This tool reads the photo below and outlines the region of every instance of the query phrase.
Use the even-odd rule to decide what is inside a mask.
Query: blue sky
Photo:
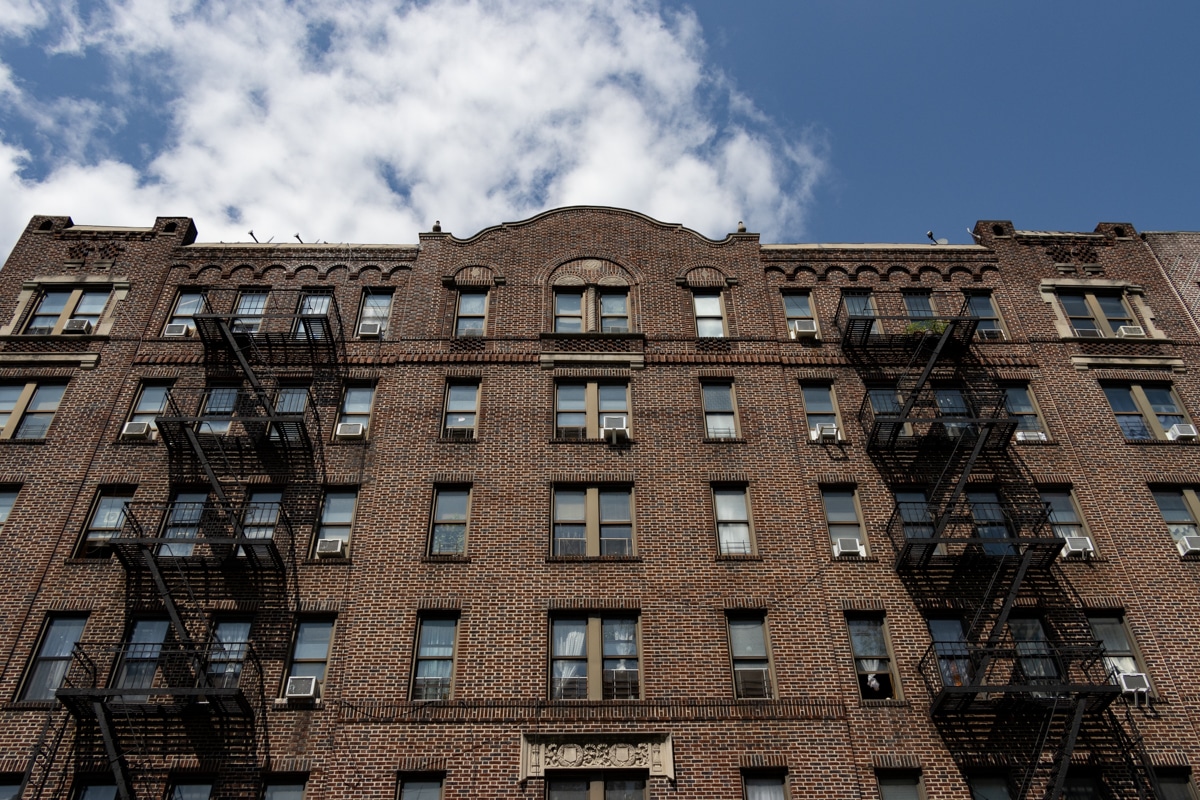
[[[156,215],[193,215],[204,240],[248,241],[251,228],[261,240],[411,242],[436,219],[459,236],[560,205],[583,203],[625,206],[720,238],[742,219],[769,242],[924,241],[925,231],[962,243],[975,219],[1011,218],[1019,228],[1089,230],[1099,221],[1129,221],[1142,230],[1200,229],[1200,55],[1190,33],[1200,28],[1200,4],[1179,2],[1132,7],[1107,0],[1010,3],[716,0],[420,0],[0,0],[0,252],[6,252],[33,213],[69,214],[79,223],[145,225]]]

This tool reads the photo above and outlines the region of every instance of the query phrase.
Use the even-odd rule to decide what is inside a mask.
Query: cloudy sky
[[[977,218],[1007,218],[1026,228],[1090,229],[1100,220],[1130,221],[1142,229],[1200,229],[1200,48],[1190,39],[1200,20],[1196,2],[1157,3],[1149,10],[1107,0],[987,4],[956,1],[811,0],[206,0],[0,0],[0,254],[6,253],[32,213],[67,214],[79,223],[145,225],[158,215],[192,215],[206,241],[293,240],[411,242],[436,219],[460,236],[564,204],[622,205],[720,238],[742,219],[769,241],[921,241],[927,228],[958,242]]]

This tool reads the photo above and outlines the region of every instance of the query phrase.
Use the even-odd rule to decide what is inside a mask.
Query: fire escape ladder
[[[1130,704],[1124,704],[1124,723],[1111,706],[1105,710],[1105,722],[1118,740],[1120,753],[1124,756],[1140,800],[1162,800],[1163,796],[1159,787],[1156,773],[1148,751],[1145,747],[1144,738],[1137,725]]]
[[[92,702],[93,710],[104,746],[109,765],[112,772],[120,800],[135,800],[128,769],[123,754],[119,751],[107,705],[102,701]]]
[[[1082,697],[1076,697],[1074,712],[1068,727],[1064,730],[1062,740],[1051,762],[1051,768],[1054,772],[1053,781],[1048,787],[1043,800],[1059,800],[1062,794],[1066,779],[1071,763],[1071,756],[1074,751],[1087,707],[1087,700]]]
[[[46,720],[26,766],[18,793],[19,797],[41,798],[52,774],[55,760],[71,719],[70,714],[63,712],[60,706],[47,712]],[[33,783],[34,771],[40,768],[40,773],[36,781],[34,791],[30,794],[26,794],[28,787]],[[56,723],[56,716],[60,718]]]

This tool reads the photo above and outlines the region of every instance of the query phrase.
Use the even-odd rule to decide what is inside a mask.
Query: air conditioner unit
[[[340,423],[336,425],[335,433],[335,437],[341,439],[359,439],[364,438],[366,429],[362,423]]]
[[[606,415],[601,418],[601,424],[600,433],[602,438],[611,440],[614,443],[621,441],[628,441],[629,435],[627,420],[627,416],[623,415]]]
[[[1005,340],[1005,334],[1003,330],[999,328],[981,328],[977,330],[977,335],[980,340]]]
[[[833,552],[835,557],[845,556],[849,555],[862,556],[866,555],[865,548],[859,538],[855,537],[842,537],[834,540],[833,547]]]
[[[1025,430],[1016,432],[1016,440],[1021,442],[1028,441],[1047,441],[1047,434],[1041,431],[1033,431]]]
[[[1145,330],[1142,326],[1130,325],[1122,325],[1117,330],[1117,336],[1121,338],[1145,338],[1146,335]]]
[[[800,319],[792,322],[789,333],[791,339],[808,338],[813,338],[817,336],[817,325],[816,320],[810,319]]]
[[[480,337],[484,336],[484,329],[481,327],[473,327],[469,328],[464,328],[458,332],[458,337]]]
[[[191,325],[183,323],[172,323],[165,326],[163,334],[166,337],[186,337],[191,336],[193,330]]]
[[[1148,694],[1150,690],[1150,685],[1148,677],[1145,673],[1135,672],[1129,673],[1120,673],[1116,676],[1123,692],[1129,694]]]
[[[378,322],[361,322],[358,327],[358,335],[362,338],[378,338],[382,332],[382,323]]]
[[[1064,546],[1062,552],[1063,558],[1070,558],[1083,559],[1090,558],[1094,553],[1094,546],[1089,537],[1085,536],[1079,537],[1064,537]]]
[[[1184,536],[1177,542],[1177,547],[1182,557],[1200,555],[1200,536]]]
[[[62,332],[65,334],[90,334],[93,328],[92,324],[89,320],[80,318],[73,318],[68,320],[65,324]]]
[[[122,438],[133,439],[145,439],[151,436],[152,430],[151,423],[133,421],[125,423],[121,434]]]
[[[1176,423],[1167,432],[1167,438],[1171,440],[1194,440],[1198,438],[1197,429],[1194,425],[1182,423]]]
[[[319,683],[317,678],[313,676],[292,676],[288,678],[285,689],[285,697],[289,699],[313,699],[318,695],[319,687]]]
[[[840,432],[836,423],[819,423],[810,433],[811,439],[815,441],[830,441],[837,442],[840,438]]]
[[[339,539],[330,539],[319,539],[316,544],[316,556],[319,558],[344,558],[346,554],[346,543]]]

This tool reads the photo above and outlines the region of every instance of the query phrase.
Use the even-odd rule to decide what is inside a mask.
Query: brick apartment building
[[[1191,772],[1200,762],[1200,608],[1200,476],[1198,330],[1151,246],[1129,224],[1102,224],[1091,234],[1015,230],[1010,222],[979,222],[973,246],[764,244],[743,230],[716,241],[626,210],[576,206],[458,238],[435,227],[410,245],[202,244],[190,218],[158,218],[150,228],[85,227],[63,217],[34,217],[0,273],[0,560],[6,575],[0,599],[0,798],[401,798],[662,798],[837,799],[1196,798]]]

